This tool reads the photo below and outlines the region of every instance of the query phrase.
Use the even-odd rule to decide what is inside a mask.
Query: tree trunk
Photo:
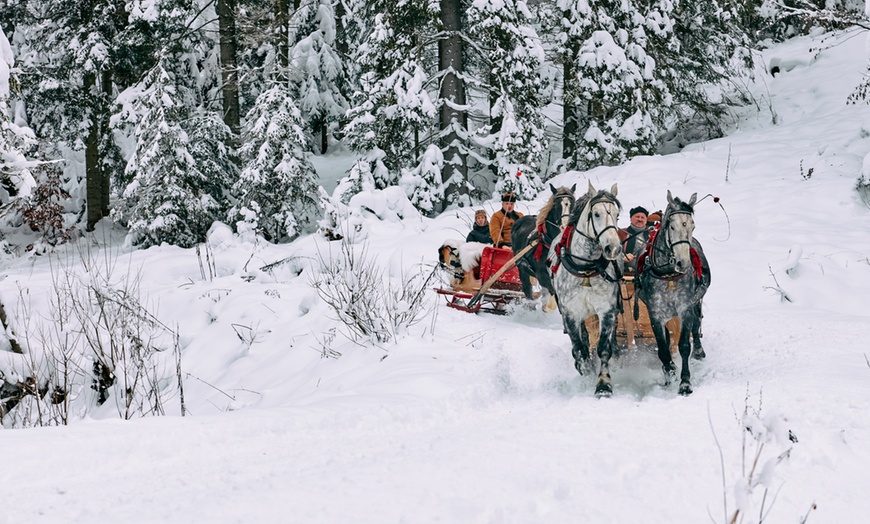
[[[462,72],[462,64],[463,44],[459,34],[461,27],[461,0],[440,0],[441,20],[447,36],[439,41],[439,69],[445,72],[441,85],[440,96],[442,103],[440,110],[440,128],[443,132],[455,124],[467,128],[467,116],[464,110],[455,109],[452,105],[464,106],[466,103],[464,81],[456,74]],[[442,181],[447,181],[459,172],[462,183],[467,179],[467,169],[466,160],[457,145],[460,138],[454,129],[442,136],[442,149],[445,149],[445,165],[442,171]],[[465,183],[457,184],[453,182],[446,189],[444,206],[455,194],[462,195],[468,194]]]
[[[578,125],[576,112],[573,97],[568,95],[574,90],[569,89],[569,85],[573,83],[575,74],[574,59],[576,58],[575,45],[569,44],[566,48],[566,52],[563,59],[563,144],[562,159],[573,160],[574,153],[576,149],[576,137],[578,130]]]
[[[288,0],[275,0],[274,6],[275,12],[275,41],[277,65],[279,66],[278,77],[286,80],[289,64],[289,44],[288,40],[289,36],[289,18],[290,16]]]
[[[217,0],[217,8],[219,20],[219,35],[223,105],[223,120],[232,132],[234,138],[240,134],[240,111],[237,60],[237,34],[235,21],[237,9],[237,0]]]
[[[88,134],[86,138],[85,152],[86,190],[87,219],[86,230],[93,231],[97,222],[105,216],[103,206],[103,175],[100,163],[99,148],[100,137],[99,126],[100,121],[99,112],[98,96],[96,96],[96,74],[92,72],[85,72],[83,79],[83,86],[84,96],[91,101],[90,107]]]
[[[101,72],[101,87],[102,95],[99,106],[100,110],[99,121],[99,140],[102,145],[99,149],[102,164],[104,155],[113,139],[110,124],[110,108],[113,98],[113,85],[114,69],[110,68]],[[110,210],[110,198],[111,178],[112,170],[101,167],[100,172],[101,181],[100,184],[100,212],[103,217],[109,216]]]
[[[498,78],[494,75],[490,74],[488,79],[489,89],[489,116],[490,132],[493,136],[502,130],[503,116],[492,117],[493,109],[501,93],[497,86]],[[490,150],[488,157],[491,162],[490,170],[495,178],[499,177],[498,166],[495,161],[496,157],[495,151]]]
[[[336,29],[335,48],[343,64],[346,76],[350,70],[346,66],[351,62],[350,51],[350,45],[346,22],[347,12],[344,2],[340,0],[335,3],[335,25]],[[336,137],[342,137],[347,121],[345,116],[339,116],[337,124],[337,129],[335,132]],[[347,83],[343,82],[339,86],[340,91],[346,100],[350,100],[352,93],[348,90]]]

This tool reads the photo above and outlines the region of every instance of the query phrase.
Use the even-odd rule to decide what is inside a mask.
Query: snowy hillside
[[[665,208],[667,190],[682,198],[712,195],[696,206],[696,231],[712,267],[712,284],[704,302],[704,362],[692,362],[694,395],[678,397],[675,384],[663,388],[659,361],[651,350],[635,350],[613,363],[614,397],[596,400],[593,377],[577,375],[558,314],[520,309],[504,317],[451,310],[434,293],[426,292],[427,313],[394,341],[361,345],[338,323],[311,283],[325,277],[341,243],[308,236],[288,245],[271,245],[232,235],[228,228],[213,228],[208,248],[199,253],[166,245],[136,252],[119,244],[120,233],[107,230],[56,257],[38,256],[3,261],[0,296],[16,334],[39,352],[39,327],[47,322],[58,279],[87,260],[134,284],[142,300],[168,330],[177,330],[187,416],[181,417],[173,354],[160,357],[166,416],[120,421],[118,398],[76,416],[69,426],[0,431],[4,460],[0,473],[0,522],[106,522],[541,523],[728,522],[738,509],[738,523],[863,523],[870,514],[870,370],[866,297],[870,288],[870,209],[854,189],[870,146],[870,105],[846,105],[846,99],[866,73],[868,32],[854,30],[832,36],[796,39],[764,53],[762,64],[779,63],[781,72],[773,78],[762,69],[749,87],[754,97],[725,138],[687,146],[681,153],[635,159],[623,166],[560,174],[552,184],[605,187],[617,182],[625,226],[629,207]],[[432,271],[437,249],[446,238],[463,238],[472,224],[473,209],[453,210],[431,220],[415,214],[393,193],[363,195],[366,209],[355,216],[357,243],[393,278]],[[25,373],[26,359],[0,350],[0,369]],[[534,214],[545,201],[545,196],[518,204],[518,210]],[[84,410],[96,392],[84,389],[72,405]],[[343,159],[334,157],[317,165],[344,166]],[[336,172],[322,173],[334,185]],[[498,203],[483,205],[491,215]]]

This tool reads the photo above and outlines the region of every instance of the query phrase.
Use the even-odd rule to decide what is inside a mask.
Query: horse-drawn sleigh
[[[461,244],[449,241],[439,248],[440,265],[448,272],[449,288],[441,287],[435,289],[436,293],[446,296],[448,307],[471,313],[482,311],[498,314],[506,314],[509,310],[508,306],[526,298],[516,264],[512,261],[513,255],[512,250],[475,243]],[[532,294],[532,298],[537,298],[539,294],[536,289]],[[467,261],[470,256],[472,260],[471,265]]]
[[[612,395],[609,360],[618,349],[654,341],[667,384],[677,376],[671,347],[674,341],[682,361],[679,393],[686,396],[692,392],[689,368],[689,357],[704,358],[700,342],[701,301],[710,283],[710,270],[700,245],[693,237],[695,194],[686,202],[667,194],[668,206],[659,224],[651,233],[646,252],[639,259],[637,277],[628,279],[623,273],[622,248],[616,225],[620,205],[616,197],[616,184],[608,191],[596,191],[590,183],[588,192],[575,201],[572,188],[551,188],[553,195],[537,217],[522,218],[514,224],[512,251],[486,247],[481,250],[480,278],[473,278],[473,267],[464,266],[457,246],[441,246],[441,263],[455,271],[452,289],[438,288],[436,292],[448,296],[449,307],[471,312],[483,310],[504,313],[512,301],[537,298],[531,281],[534,276],[550,301],[556,298],[565,331],[571,340],[575,367],[580,374],[592,372],[589,347],[596,344],[599,364],[596,396]]]

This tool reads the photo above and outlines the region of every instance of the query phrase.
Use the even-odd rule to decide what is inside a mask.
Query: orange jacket
[[[504,210],[499,210],[493,214],[489,224],[490,233],[494,245],[500,248],[502,244],[511,244],[511,229],[515,221],[524,215],[516,210],[510,214],[513,216],[506,216]]]

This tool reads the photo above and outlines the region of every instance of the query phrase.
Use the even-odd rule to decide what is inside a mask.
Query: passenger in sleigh
[[[493,241],[490,235],[489,223],[486,211],[482,209],[480,209],[475,212],[475,222],[472,229],[468,234],[466,238],[466,242],[476,242],[485,244],[489,244]]]
[[[637,270],[637,259],[646,249],[649,240],[651,228],[661,220],[661,211],[650,214],[643,206],[638,206],[631,209],[629,213],[630,220],[630,224],[627,228],[619,229],[619,235],[623,248],[625,267],[625,273],[628,275],[635,275]]]
[[[511,230],[515,221],[522,217],[523,214],[515,210],[516,195],[513,193],[506,193],[501,196],[502,205],[502,209],[493,214],[489,226],[489,230],[492,243],[497,247],[502,248],[511,248]]]

